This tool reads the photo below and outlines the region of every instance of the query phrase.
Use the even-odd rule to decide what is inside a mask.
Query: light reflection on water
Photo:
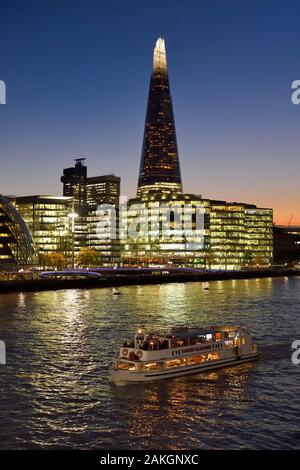
[[[0,448],[165,448],[174,449],[197,448],[300,448],[300,398],[298,393],[300,368],[292,365],[290,360],[292,340],[300,338],[299,301],[300,278],[265,279],[211,282],[209,290],[204,290],[201,283],[121,287],[121,296],[114,296],[111,289],[81,290],[1,295],[0,300],[0,339],[6,340],[8,365],[0,367]],[[227,321],[248,323],[258,341],[262,357],[258,362],[198,375],[137,385],[115,386],[107,382],[107,367],[123,339],[130,338],[137,324],[153,328],[171,324],[190,323],[208,324]]]

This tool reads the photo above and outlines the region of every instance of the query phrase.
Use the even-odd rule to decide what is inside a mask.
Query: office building
[[[92,177],[87,178],[86,185],[86,202],[89,207],[93,207],[97,206],[101,204],[107,204],[118,205],[119,201],[120,193],[120,177],[116,177],[115,175],[111,174],[112,175],[107,175]]]
[[[84,164],[86,159],[75,159],[75,167],[64,169],[61,179],[63,183],[63,195],[73,196],[73,211],[78,214],[74,222],[74,246],[75,254],[79,252],[81,248],[88,247],[95,250],[99,253],[101,260],[101,264],[108,266],[115,265],[120,262],[120,245],[118,239],[108,240],[101,237],[99,230],[103,218],[102,213],[97,211],[98,206],[103,205],[112,205],[118,212],[118,208],[120,193],[120,178],[112,174],[90,177],[87,176],[87,168]]]
[[[33,238],[37,260],[37,263],[41,262],[43,256],[55,252],[59,252],[64,254],[66,258],[70,258],[72,238],[71,229],[71,223],[69,215],[72,209],[72,197],[67,197],[36,195],[13,198],[13,203],[27,225]]]
[[[76,211],[93,209],[100,204],[113,204],[117,205],[119,201],[120,191],[120,178],[112,174],[92,177],[87,177],[87,167],[84,163],[86,159],[85,158],[75,159],[75,163],[74,167],[67,168],[63,170],[63,175],[60,180],[63,184],[63,196],[73,197],[74,209]]]
[[[31,265],[34,253],[33,240],[27,225],[25,223],[20,214],[12,204],[8,198],[0,195],[0,270],[5,270],[14,269]]]
[[[210,200],[200,196],[182,193],[182,185],[173,111],[169,85],[165,43],[163,38],[158,38],[154,50],[153,69],[151,77],[137,193],[137,198],[129,200],[126,215],[122,220],[121,239],[121,253],[122,263],[128,265],[171,265],[212,269],[239,269],[246,266],[257,265],[267,266],[272,262],[273,250],[273,238],[272,234],[273,214],[271,209],[259,208],[252,204]],[[196,210],[202,212],[202,227],[195,223]],[[133,237],[131,228],[135,225],[139,218],[139,227]],[[169,225],[168,230],[162,230],[167,216]],[[186,218],[190,220],[188,229],[184,222]],[[170,208],[166,216],[166,205]]]
[[[153,61],[153,69],[150,82],[146,118],[140,168],[137,195],[141,196],[153,191],[159,191],[163,193],[182,192],[182,186],[174,118],[172,100],[170,92],[167,63],[165,44],[164,38],[159,37],[154,48]]]
[[[300,226],[286,226],[276,225],[273,227],[274,239],[274,262],[280,264],[291,264],[300,265]]]
[[[73,198],[74,208],[77,210],[86,205],[86,188],[87,172],[87,168],[84,164],[86,158],[79,158],[75,160],[75,166],[63,170],[63,176],[61,177],[61,181],[63,184],[63,196]]]

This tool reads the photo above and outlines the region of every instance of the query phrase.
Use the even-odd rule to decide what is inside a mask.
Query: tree
[[[255,256],[254,256],[253,260],[253,264],[258,266],[259,265],[261,266],[267,264],[265,261],[265,260],[262,255],[257,255]]]
[[[248,265],[252,265],[253,263],[253,253],[248,250],[245,250],[244,257],[244,264]]]
[[[76,263],[78,266],[85,267],[97,266],[100,262],[100,254],[95,250],[84,246],[76,256]]]
[[[62,269],[66,267],[67,265],[67,260],[63,253],[58,252],[54,252],[52,253],[44,254],[40,254],[39,257],[41,265],[42,263],[43,268],[48,267],[54,268],[57,269]]]
[[[206,258],[206,269],[210,269],[213,267],[211,266],[217,263],[217,261],[216,256],[210,251],[207,255]]]

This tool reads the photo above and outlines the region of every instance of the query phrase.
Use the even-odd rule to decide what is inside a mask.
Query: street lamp
[[[69,212],[68,216],[71,220],[71,224],[72,242],[72,270],[74,267],[74,242],[75,224],[75,220],[78,216],[78,214],[74,212],[70,213]]]

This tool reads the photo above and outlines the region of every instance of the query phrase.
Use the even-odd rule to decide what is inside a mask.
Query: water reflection
[[[199,442],[200,448],[202,438],[204,448],[207,437],[206,427],[218,429],[218,421],[223,418],[232,420],[239,412],[246,411],[253,400],[248,391],[248,385],[254,366],[251,364],[238,367],[176,379],[169,381],[162,381],[144,384],[132,384],[127,387],[125,397],[123,388],[112,386],[112,396],[111,409],[118,409],[121,414],[121,420],[127,423],[128,441],[133,444],[129,446],[133,448],[138,441],[140,448],[148,448],[147,441],[149,437],[155,448],[162,448],[166,446],[171,449],[182,449],[191,447],[190,437],[190,428],[196,426],[199,431]],[[235,403],[234,412],[230,407]],[[198,428],[200,423],[202,431]]]
[[[25,297],[24,293],[20,292],[21,293],[17,293],[17,307],[20,311],[24,309],[25,307]]]
[[[280,279],[269,279],[210,282],[209,290],[204,290],[201,283],[174,284],[120,287],[121,296],[113,296],[110,289],[73,290],[3,295],[0,301],[0,321],[1,335],[8,345],[8,365],[0,370],[0,420],[0,447],[7,448],[145,448],[243,448],[263,448],[266,444],[272,448],[299,448],[297,412],[300,408],[299,375],[290,360],[290,345],[300,327],[298,307],[300,301],[299,278]],[[123,387],[112,387],[107,380],[107,366],[123,339],[131,338],[137,324],[152,328],[178,323],[210,324],[218,322],[243,322],[251,326],[254,335],[258,340],[262,358],[256,363],[199,375]]]

